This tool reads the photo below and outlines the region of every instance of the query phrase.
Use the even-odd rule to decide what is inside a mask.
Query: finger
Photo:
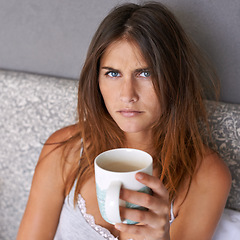
[[[153,228],[159,228],[159,226],[165,226],[169,221],[168,214],[160,215],[160,216],[153,212],[149,211],[140,210],[121,207],[120,210],[120,212],[121,218],[125,219],[129,219],[136,222],[143,223],[146,225],[150,226]]]
[[[138,235],[146,237],[144,238],[146,239],[162,239],[166,235],[166,231],[165,227],[154,229],[146,225],[130,225],[119,223],[117,224],[115,224],[115,228],[122,232],[126,232],[130,234]]]
[[[121,199],[128,202],[141,206],[142,206],[149,209],[149,210],[159,214],[168,214],[169,212],[169,205],[168,201],[165,200],[160,197],[153,196],[148,194],[134,191],[127,189],[121,189],[120,196]]]
[[[163,184],[159,179],[159,178],[153,176],[140,172],[136,173],[136,176],[135,176],[138,181],[152,189],[153,192],[159,196],[163,198],[167,201],[169,200],[169,195],[167,190]]]

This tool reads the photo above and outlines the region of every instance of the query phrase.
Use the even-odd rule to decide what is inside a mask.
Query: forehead
[[[122,39],[116,41],[112,43],[106,48],[104,53],[101,58],[101,64],[105,63],[112,64],[117,61],[122,63],[125,62],[129,62],[133,61],[138,63],[141,65],[147,65],[146,61],[139,46],[135,42],[127,40],[128,39]]]

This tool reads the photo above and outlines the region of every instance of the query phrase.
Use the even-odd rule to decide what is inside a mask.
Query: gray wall
[[[87,49],[90,40],[100,21],[114,5],[126,1],[108,0],[0,0],[0,68],[25,71],[64,77],[74,78],[78,78]],[[217,70],[222,84],[221,100],[227,102],[240,103],[240,82],[239,78],[240,68],[240,0],[161,0],[172,9],[186,30],[192,37],[209,56]]]

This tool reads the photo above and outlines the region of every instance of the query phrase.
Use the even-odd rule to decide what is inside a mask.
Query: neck
[[[126,138],[126,147],[131,148],[133,148],[145,151],[149,153],[151,153],[152,145],[152,134],[150,133],[146,134],[138,133],[127,133],[125,134]]]

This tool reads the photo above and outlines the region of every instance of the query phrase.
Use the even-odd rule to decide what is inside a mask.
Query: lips
[[[126,117],[134,117],[138,116],[144,112],[140,111],[127,109],[122,109],[124,110],[119,110],[118,113],[119,113],[123,116]]]

